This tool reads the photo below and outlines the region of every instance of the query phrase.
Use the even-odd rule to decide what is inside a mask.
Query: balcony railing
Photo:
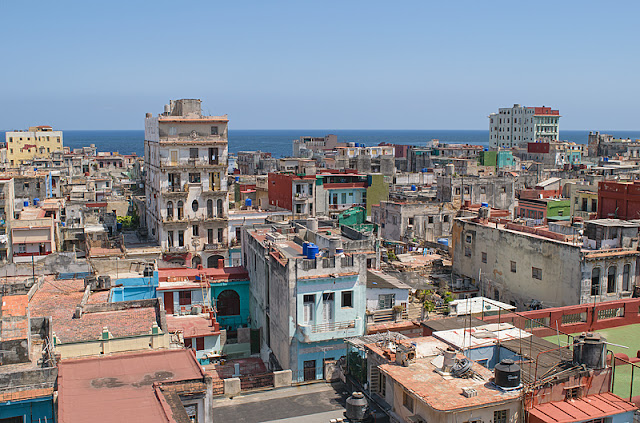
[[[180,159],[173,161],[168,158],[162,158],[160,161],[160,165],[163,167],[181,167],[204,166],[220,166],[225,164],[219,160],[210,160],[206,158],[186,158]]]
[[[210,251],[217,250],[224,248],[224,245],[221,243],[206,243],[203,248],[205,252],[206,251]]]
[[[311,331],[313,333],[334,332],[332,331],[344,330],[348,329],[355,328],[356,320],[349,320],[351,321],[333,322],[328,322],[314,325],[310,325]]]
[[[188,247],[184,246],[171,246],[169,247],[168,248],[168,252],[173,253],[181,253],[186,252],[188,251]]]

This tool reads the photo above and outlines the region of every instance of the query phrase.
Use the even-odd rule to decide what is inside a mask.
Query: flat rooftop
[[[172,422],[171,410],[158,396],[152,384],[159,382],[194,380],[202,380],[204,373],[189,349],[176,349],[136,353],[114,354],[107,356],[80,359],[62,360],[59,365],[58,384],[58,409],[61,422],[118,422],[129,421],[141,423]]]
[[[180,331],[182,332],[184,338],[215,336],[220,334],[220,330],[214,326],[208,314],[201,314],[199,315],[191,315],[181,316],[167,315],[166,317],[168,330],[171,332]]]
[[[528,338],[532,336],[530,333],[515,327],[507,323],[493,323],[487,325],[447,330],[434,332],[433,336],[460,350],[464,350],[472,348],[485,347],[511,340],[516,340]]]
[[[494,386],[490,381],[493,377],[493,372],[473,361],[471,368],[476,376],[472,378],[461,378],[442,375],[436,371],[439,367],[435,363],[438,357],[426,357],[416,360],[408,366],[403,366],[395,364],[386,364],[379,366],[379,369],[432,408],[439,411],[453,411],[459,409],[514,401],[522,395],[519,390],[506,392]],[[463,388],[471,388],[477,390],[477,396],[467,398],[462,393]],[[460,354],[458,358],[464,358]]]

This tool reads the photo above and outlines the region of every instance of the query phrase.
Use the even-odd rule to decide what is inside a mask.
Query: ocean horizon
[[[292,141],[302,136],[323,136],[329,134],[337,134],[339,142],[357,142],[371,147],[383,142],[421,146],[433,139],[437,139],[442,143],[457,143],[489,146],[489,130],[342,130],[320,129],[307,130],[303,129],[271,130],[252,129],[248,130],[237,130],[229,129],[229,152],[234,154],[239,151],[258,150],[269,152],[275,157],[283,157],[292,155]],[[136,154],[143,157],[144,151],[144,130],[63,130],[63,144],[73,149],[95,144],[99,151],[112,151],[124,154]],[[560,130],[560,139],[583,144],[587,144],[589,130]],[[600,133],[612,134],[615,138],[625,138],[640,139],[640,131],[608,130],[601,130]],[[0,131],[0,135],[4,140],[4,131]]]

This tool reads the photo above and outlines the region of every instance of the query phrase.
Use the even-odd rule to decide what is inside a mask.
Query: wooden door
[[[164,300],[165,310],[166,314],[172,314],[174,313],[173,292],[165,292],[164,295]]]

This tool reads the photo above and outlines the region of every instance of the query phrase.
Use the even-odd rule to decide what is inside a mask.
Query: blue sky
[[[487,129],[487,114],[514,103],[551,106],[562,111],[561,129],[620,130],[640,129],[637,122],[640,85],[638,74],[640,37],[637,30],[638,2],[568,1],[505,2],[349,1],[259,1],[147,2],[139,1],[27,2],[0,0],[0,82],[0,129],[23,129],[32,124],[50,124],[61,129],[142,129],[145,112],[161,113],[163,105],[173,98],[202,98],[205,113],[230,115],[232,129]]]

